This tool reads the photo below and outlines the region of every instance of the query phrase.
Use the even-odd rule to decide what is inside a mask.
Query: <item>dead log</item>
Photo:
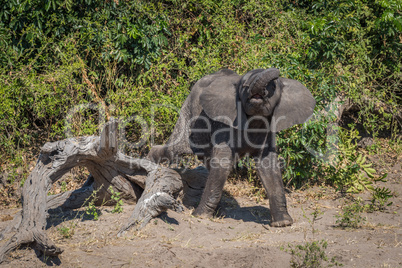
[[[168,209],[183,210],[182,206],[176,199],[183,187],[182,177],[177,171],[158,165],[146,159],[138,159],[127,156],[118,151],[117,134],[118,125],[117,121],[110,121],[104,128],[100,136],[92,136],[66,139],[61,141],[47,143],[42,147],[36,166],[25,182],[22,193],[22,213],[16,216],[11,227],[5,229],[0,237],[0,241],[9,231],[16,230],[16,232],[0,251],[0,264],[4,261],[5,256],[11,251],[23,244],[29,244],[47,256],[57,256],[64,251],[56,246],[47,236],[45,232],[48,210],[56,208],[72,209],[81,207],[96,190],[98,204],[104,203],[110,199],[109,187],[120,193],[123,199],[130,202],[137,202],[133,213],[128,222],[121,228],[119,236],[136,224],[141,228],[147,224],[150,220]],[[74,166],[85,166],[91,174],[87,181],[80,189],[51,196],[47,195],[52,185]],[[199,171],[181,171],[186,185],[196,182],[194,189],[203,190],[207,176],[204,169]],[[198,190],[192,190],[187,198],[193,204],[198,203],[197,198],[203,193],[194,193]],[[197,172],[200,173],[200,179],[197,183]]]

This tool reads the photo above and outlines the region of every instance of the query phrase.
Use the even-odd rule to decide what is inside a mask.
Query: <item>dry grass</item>
[[[252,184],[254,183],[249,182],[246,180],[236,180],[232,178],[229,178],[224,188],[225,193],[233,197],[241,197],[239,196],[252,198],[253,200],[257,202],[261,202],[266,196],[265,191],[262,187],[257,187]]]
[[[260,233],[247,232],[249,231],[245,232],[243,232],[239,234],[232,238],[227,238],[222,239],[223,242],[244,241],[252,241],[256,242],[260,241],[259,238],[260,238],[262,234]],[[261,242],[263,242],[262,239]]]

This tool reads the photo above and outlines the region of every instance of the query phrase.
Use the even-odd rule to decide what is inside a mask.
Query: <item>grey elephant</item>
[[[256,160],[257,173],[262,181],[269,200],[271,216],[271,226],[282,227],[291,225],[293,221],[287,210],[286,200],[280,167],[276,150],[276,133],[297,124],[305,122],[313,113],[315,105],[315,100],[308,89],[296,80],[282,78],[278,69],[255,69],[241,76],[228,69],[222,70],[206,76],[197,81],[183,105],[177,123],[166,145],[158,145],[151,148],[147,158],[159,163],[164,160],[172,161],[176,157],[185,154],[194,154],[205,161],[209,174],[201,200],[193,215],[212,215],[220,201],[225,182],[236,161],[247,154]]]

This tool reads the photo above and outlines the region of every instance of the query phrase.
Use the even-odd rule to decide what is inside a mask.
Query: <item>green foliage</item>
[[[337,219],[336,223],[343,228],[360,228],[366,220],[366,218],[362,216],[362,212],[367,212],[371,213],[375,211],[385,211],[386,207],[393,204],[388,200],[393,197],[391,190],[385,187],[370,187],[372,197],[369,204],[364,204],[363,200],[359,197],[354,200],[354,202],[346,205],[342,208],[342,212],[335,216]],[[375,181],[381,181],[385,182],[386,173],[385,175]]]
[[[314,211],[311,214],[312,218],[308,217],[302,207],[303,215],[303,217],[308,221],[311,227],[313,235],[313,237],[317,230],[315,228],[315,223],[320,219],[319,217],[325,213],[321,211],[319,207],[315,207]]]
[[[100,188],[104,186],[103,185],[98,189],[93,191],[92,193],[87,199],[84,204],[86,204],[85,209],[85,216],[96,221],[99,219],[99,211],[96,206],[95,204],[97,200],[98,199],[97,194]]]
[[[322,0],[308,1],[301,0],[292,2],[288,9],[298,13],[302,10],[305,12],[305,19],[301,21],[303,37],[309,44],[303,60],[309,67],[331,73],[335,73],[344,77],[344,81],[340,85],[341,91],[359,105],[360,110],[359,117],[360,121],[368,131],[374,135],[385,129],[400,128],[393,115],[401,103],[401,91],[399,86],[401,65],[401,51],[402,45],[400,41],[402,31],[399,26],[401,21],[401,1],[361,1],[351,0],[333,1]],[[389,111],[381,110],[379,114],[372,112],[374,107],[380,102],[387,103]]]
[[[68,226],[64,226],[57,228],[58,231],[62,237],[66,239],[70,238],[74,235],[75,231],[76,223],[72,222],[68,228]]]
[[[68,191],[67,188],[67,183],[64,181],[62,181],[61,184],[61,192],[64,193],[62,192],[67,192]]]
[[[361,198],[357,198],[354,203],[348,204],[350,205],[346,205],[342,208],[342,212],[335,216],[337,219],[336,223],[339,224],[340,227],[345,228],[360,228],[362,225],[366,220],[366,218],[361,215],[366,209],[366,207],[362,202]]]
[[[376,170],[372,168],[372,163],[367,163],[366,156],[357,152],[357,141],[360,137],[358,132],[352,125],[350,130],[338,127],[328,128],[330,121],[326,118],[311,123],[305,126],[302,131],[296,129],[282,133],[279,137],[278,142],[280,149],[281,156],[285,157],[286,169],[284,175],[285,184],[299,187],[306,183],[306,178],[310,179],[311,183],[326,183],[334,186],[340,191],[345,191],[349,193],[356,193],[365,190],[374,190],[373,183],[378,177],[376,174]],[[313,155],[312,150],[315,152]]]
[[[393,197],[391,190],[385,187],[376,187],[372,192],[372,197],[371,202],[368,208],[368,212],[380,211],[384,211],[385,210],[387,206],[391,206],[394,202],[389,202],[388,200]]]
[[[337,262],[336,262],[335,258],[328,259],[328,257],[325,252],[327,248],[328,244],[326,240],[317,241],[307,242],[301,245],[293,245],[289,244],[287,250],[292,256],[290,263],[290,267],[301,268],[315,268],[322,267],[343,266]]]
[[[87,216],[87,217],[96,221],[99,219],[99,215],[98,210],[95,205],[95,204],[91,202],[86,206],[85,213]]]
[[[376,172],[375,169],[371,168],[372,164],[370,163],[366,163],[366,157],[361,154],[356,152],[357,148],[356,139],[359,138],[358,131],[352,128],[350,131],[343,130],[339,132],[340,138],[338,161],[339,161],[336,166],[327,166],[326,171],[333,174],[329,176],[332,183],[340,190],[346,190],[346,192],[351,192],[355,193],[360,192],[366,189],[372,190],[372,178],[374,178]]]
[[[247,170],[246,175],[247,173],[246,178],[249,181],[247,182],[253,183],[255,182],[256,174],[255,162],[254,159],[253,159],[249,157],[244,157],[238,161],[237,166],[241,169],[243,168]]]
[[[120,196],[121,193],[119,192],[114,191],[112,186],[109,186],[108,190],[111,194],[111,198],[110,196],[112,202],[115,203],[114,207],[112,211],[112,213],[121,213],[123,210],[123,206],[122,208],[123,202]]]
[[[328,0],[302,1],[294,1],[292,7],[293,9],[302,7],[306,13],[307,19],[303,26],[311,41],[311,46],[307,53],[307,57],[317,61],[312,61],[312,64],[318,64],[328,60],[334,62],[340,60],[351,63],[355,60],[356,56],[365,63],[372,63],[376,60],[375,56],[381,51],[382,56],[388,58],[389,62],[383,62],[393,69],[399,65],[397,53],[401,47],[399,41],[393,38],[402,32],[401,21],[401,7],[402,5],[400,0],[368,1],[344,0],[340,1]],[[371,53],[364,57],[359,53]]]
[[[70,238],[71,236],[70,229],[67,227],[61,227],[57,229],[64,238]]]
[[[338,95],[348,96],[360,110],[357,114],[357,121],[373,136],[388,129],[395,137],[401,127],[394,115],[400,106],[401,44],[401,5],[399,0],[369,1],[346,0],[246,1],[241,0],[219,1],[201,0],[150,1],[48,0],[10,0],[0,8],[0,95],[0,166],[19,166],[26,162],[23,157],[29,155],[34,158],[38,151],[31,152],[31,148],[39,148],[47,141],[74,136],[98,134],[104,122],[111,117],[122,118],[127,141],[122,149],[126,153],[144,154],[152,144],[161,144],[167,140],[176,122],[179,110],[195,81],[207,74],[222,68],[229,68],[241,73],[257,68],[279,67],[283,76],[299,80],[311,90],[317,101],[316,115],[318,119],[302,127],[297,126],[282,132],[278,138],[278,146],[285,163],[284,178],[288,187],[300,187],[307,183],[324,183],[335,185],[339,190],[356,191],[371,187],[371,182],[377,177],[365,158],[357,152],[356,140],[359,136],[355,129],[339,129],[338,149],[327,147],[338,138],[326,131],[334,121],[333,115],[319,116],[322,110]],[[24,175],[11,172],[9,180],[23,180]],[[250,170],[245,176],[251,181],[255,176]],[[384,109],[372,112],[379,102]],[[317,152],[315,156],[305,146]],[[149,133],[153,133],[153,140],[149,140]],[[134,146],[143,139],[142,146]]]
[[[382,26],[379,24],[385,24],[389,23],[393,25],[399,32],[402,32],[402,16],[400,11],[402,10],[402,1],[398,0],[377,0],[376,3],[380,5],[381,5],[381,7],[385,9],[382,14],[380,18],[377,18],[376,22],[376,26]],[[390,31],[389,34],[395,35],[396,31]]]
[[[24,0],[20,1],[12,0],[3,5],[0,14],[0,19],[3,23],[1,30],[6,34],[2,41],[11,50],[2,63],[9,68],[16,68],[12,56],[15,55],[27,62],[36,54],[46,49],[43,45],[50,39],[54,42],[68,38],[73,38],[77,45],[80,57],[88,59],[92,66],[100,65],[103,61],[114,61],[128,63],[128,67],[137,69],[142,67],[149,68],[151,62],[160,56],[162,46],[167,44],[167,37],[170,33],[164,15],[160,13],[153,15],[156,6],[139,1],[110,1],[88,0],[75,1],[55,0],[46,1],[32,0]],[[39,57],[39,67],[44,64],[48,64],[47,58]],[[57,59],[53,59],[53,63],[58,63]],[[30,54],[28,58],[23,57]],[[62,49],[59,53],[63,53]]]

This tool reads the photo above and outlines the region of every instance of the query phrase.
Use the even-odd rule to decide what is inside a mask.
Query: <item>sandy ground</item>
[[[128,218],[133,210],[134,206],[126,204],[122,213],[117,214],[111,213],[111,207],[101,207],[99,220],[84,219],[82,210],[72,211],[50,215],[47,233],[64,251],[59,258],[39,256],[30,247],[22,248],[11,253],[2,267],[43,267],[47,266],[76,267],[290,267],[292,257],[289,246],[302,245],[306,242],[326,240],[328,245],[324,253],[330,258],[335,257],[336,261],[346,267],[402,267],[402,233],[401,226],[402,186],[399,171],[390,176],[386,185],[394,192],[393,203],[385,212],[363,213],[367,220],[360,229],[343,229],[336,226],[337,215],[346,201],[330,189],[317,187],[302,191],[290,193],[288,197],[289,210],[295,222],[292,226],[284,228],[273,228],[269,226],[269,207],[267,201],[256,202],[255,198],[233,197],[226,193],[223,200],[226,211],[226,217],[203,219],[193,217],[188,209],[183,213],[169,211],[156,218],[141,231],[131,230],[123,237],[119,238],[115,235]],[[5,209],[0,212],[0,229],[4,228],[18,209]],[[64,228],[72,236],[66,239],[60,232]],[[315,210],[321,212],[315,221],[312,214]],[[366,193],[361,195],[364,201],[369,199],[369,195]],[[324,267],[331,263],[323,262]],[[400,164],[395,167],[400,171]],[[0,247],[5,242],[1,240]]]

